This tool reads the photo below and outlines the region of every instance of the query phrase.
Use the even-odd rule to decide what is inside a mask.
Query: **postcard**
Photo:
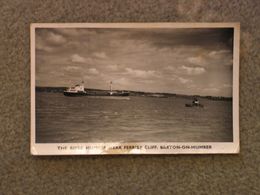
[[[190,154],[239,153],[239,47],[240,27],[239,23],[33,23],[31,27],[31,155],[98,155],[121,154]]]

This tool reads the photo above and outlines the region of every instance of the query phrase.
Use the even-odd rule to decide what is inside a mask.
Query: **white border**
[[[185,154],[212,154],[221,153],[226,154],[239,153],[240,149],[239,142],[239,55],[240,23],[33,23],[30,27],[31,63],[31,155],[95,155],[100,154],[104,155],[111,154]],[[142,143],[65,143],[39,144],[35,143],[35,127],[36,129],[35,110],[35,28],[234,28],[233,57],[233,94],[232,98],[233,104],[233,142],[174,142],[150,143],[146,142]],[[159,149],[162,147],[166,147],[167,145],[168,149]],[[135,148],[130,149],[131,146]]]

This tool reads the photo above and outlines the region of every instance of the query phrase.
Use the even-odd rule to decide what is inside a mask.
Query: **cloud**
[[[217,92],[220,90],[220,89],[216,87],[211,87],[213,88],[203,88],[202,90],[206,91],[207,92],[214,92],[212,93]]]
[[[107,56],[105,52],[95,52],[93,55],[98,58],[104,59],[108,57]]]
[[[129,68],[125,68],[127,74],[135,77],[142,78],[155,77],[159,75],[156,75],[156,71],[152,70],[147,70],[149,71],[135,69]]]
[[[36,40],[35,45],[36,43],[36,49],[41,51],[48,52],[52,52],[55,50],[56,52],[59,47],[58,46],[65,44],[67,41],[65,37],[61,35],[51,31],[47,31],[46,29],[40,29],[40,32],[38,28],[36,34]]]
[[[61,35],[51,32],[49,32],[47,37],[47,41],[51,43],[52,44],[57,45],[62,44],[66,42],[66,39]]]
[[[198,75],[202,74],[206,72],[205,68],[201,67],[191,67],[183,65],[183,66],[180,67],[180,69],[184,71],[186,74],[191,75]]]
[[[53,51],[53,48],[47,45],[45,41],[44,41],[42,37],[37,34],[36,35],[36,40],[35,45],[37,50],[46,51],[44,52],[49,52]]]
[[[53,50],[53,48],[45,45],[40,42],[37,42],[36,45],[36,49],[39,50],[47,52],[52,52]]]
[[[149,80],[145,79],[147,80],[141,80],[141,82],[147,84],[152,84],[156,82],[153,80]]]
[[[77,54],[73,54],[71,57],[71,61],[74,62],[78,63],[82,63],[86,62],[86,60],[83,56],[82,58],[81,56]]]
[[[89,70],[88,68],[88,73],[92,74],[93,75],[98,75],[99,73],[99,71],[95,68],[90,68]]]
[[[216,51],[211,51],[209,54],[210,57],[218,57],[220,55],[225,54],[223,55],[228,54],[230,54],[232,52],[229,50],[220,50]]]
[[[232,66],[233,62],[233,55],[231,50],[227,50],[223,49],[224,50],[217,50],[217,51],[215,50],[208,53],[208,56],[211,61],[217,63],[215,64],[219,64],[227,66]]]
[[[205,61],[204,58],[200,57],[202,56],[199,56],[195,57],[190,57],[188,58],[188,62],[192,63],[193,64],[200,65],[204,64]]]
[[[119,66],[117,65],[109,65],[106,67],[110,70],[115,71],[119,69]]]
[[[74,28],[59,28],[55,29],[55,31],[56,32],[65,36],[75,37],[84,36],[97,35],[96,30],[92,29],[88,29]]]
[[[66,66],[64,69],[68,71],[79,70],[79,67],[75,66]]]
[[[193,65],[207,67],[226,66],[232,66],[233,63],[232,50],[224,49],[219,49],[221,50],[216,50],[204,51],[204,53],[200,55],[195,57],[191,57],[187,58],[187,63]]]
[[[166,66],[164,69],[168,71],[172,71],[176,70],[176,68],[172,66]]]
[[[178,77],[179,82],[181,82],[183,84],[191,83],[192,81],[190,79],[186,79],[181,77]]]
[[[120,77],[120,78],[113,80],[113,83],[121,86],[129,85],[130,84],[128,79],[124,77]]]

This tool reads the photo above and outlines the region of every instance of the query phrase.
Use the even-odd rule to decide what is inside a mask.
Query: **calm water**
[[[232,141],[232,101],[215,101],[202,99],[200,103],[204,104],[204,108],[193,108],[185,107],[185,103],[190,103],[191,100],[180,98],[174,98],[131,97],[67,97],[62,94],[58,93],[37,92],[36,97],[36,141],[39,143],[49,143],[104,142],[228,142]]]

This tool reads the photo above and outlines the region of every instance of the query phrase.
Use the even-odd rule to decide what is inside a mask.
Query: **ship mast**
[[[81,85],[82,90],[85,91],[84,82],[83,78],[82,80]]]
[[[112,92],[112,81],[110,81],[110,92]]]
[[[110,81],[110,95],[112,95],[113,94],[112,89],[112,81]]]

